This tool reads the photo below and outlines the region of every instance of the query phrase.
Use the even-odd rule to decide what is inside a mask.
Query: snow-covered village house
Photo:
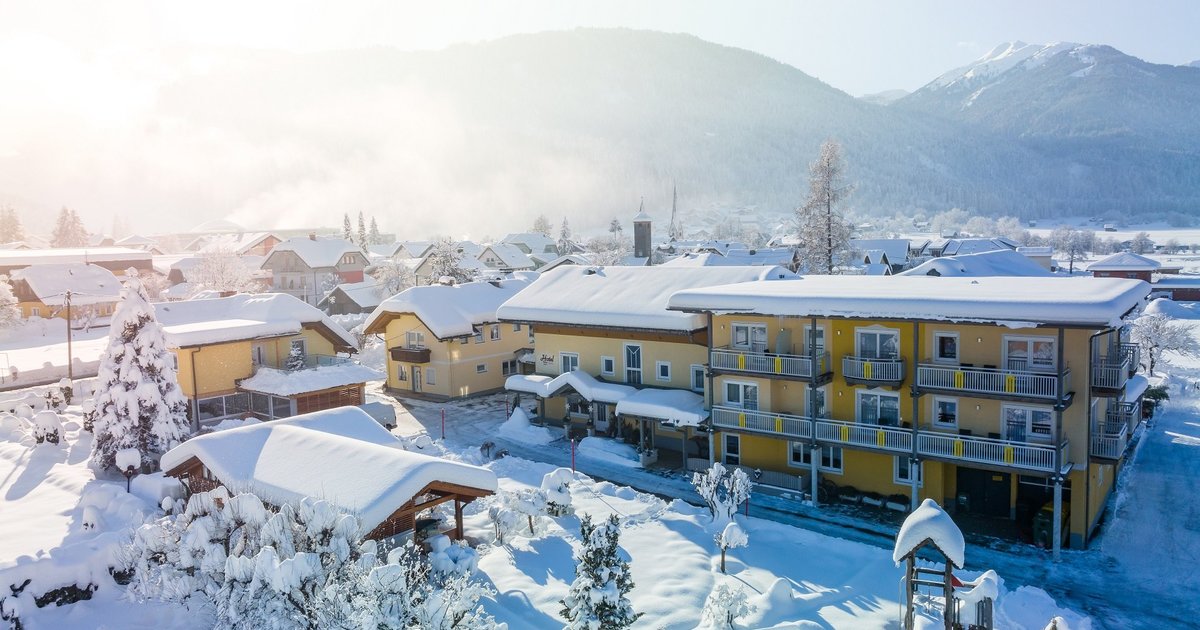
[[[114,275],[123,276],[131,268],[141,273],[153,272],[152,255],[144,250],[118,247],[96,247],[89,248],[15,249],[0,249],[0,274],[11,275],[14,271],[39,264],[73,264],[94,265],[111,271]]]
[[[598,435],[609,435],[637,442],[646,465],[662,455],[664,464],[682,464],[683,453],[700,458],[708,441],[694,432],[706,417],[705,404],[708,325],[705,316],[667,311],[667,300],[673,292],[687,288],[795,276],[781,267],[604,267],[564,266],[541,275],[532,285],[501,306],[498,315],[503,322],[534,327],[535,374],[510,377],[505,385],[509,391],[538,400],[538,414],[545,420],[588,427]]]
[[[344,405],[358,405],[364,403],[364,383],[382,376],[375,371],[350,361],[347,356],[357,350],[354,338],[317,309],[287,294],[236,295],[230,297],[155,304],[156,318],[163,324],[167,343],[176,358],[179,385],[189,400],[194,426],[213,424],[225,418],[252,416],[271,420]]]
[[[412,287],[382,302],[364,324],[365,334],[383,335],[387,350],[387,391],[397,394],[444,400],[494,392],[503,388],[505,378],[520,371],[519,357],[532,347],[530,333],[525,326],[500,323],[496,315],[499,306],[529,285],[529,277],[451,285],[432,285]]]
[[[67,318],[66,302],[70,293],[71,317],[73,322],[88,322],[111,315],[120,297],[121,285],[117,277],[109,270],[99,266],[76,263],[52,263],[34,265],[14,271],[10,279],[15,297],[23,317]]]
[[[404,450],[400,441],[363,411],[354,407],[340,407],[271,422],[254,424],[193,437],[162,456],[161,465],[167,475],[180,478],[193,494],[224,486],[232,493],[249,491],[271,505],[297,504],[305,498],[321,499],[356,517],[369,540],[404,539],[420,527],[423,535],[445,534],[454,539],[462,539],[462,507],[479,498],[493,494],[498,489],[495,474],[485,468]],[[431,518],[433,507],[453,502],[454,522],[446,524]]]
[[[535,269],[536,265],[533,260],[514,244],[496,243],[484,247],[477,259],[489,268],[507,272],[516,271],[527,271]]]
[[[888,278],[813,276],[790,282],[756,282],[678,292],[669,300],[672,310],[713,317],[709,363],[715,379],[711,412],[718,461],[772,472],[794,489],[826,494],[816,479],[832,482],[854,497],[893,502],[902,510],[928,497],[972,516],[998,519],[1027,534],[1037,518],[1061,523],[1072,547],[1083,547],[1096,527],[1141,415],[1140,402],[1148,381],[1138,374],[1138,346],[1127,342],[1123,319],[1150,293],[1146,282],[1118,279],[1028,277],[1016,282],[1004,277],[948,278],[903,275]],[[1058,546],[1046,529],[1038,542]]]
[[[364,281],[364,271],[368,263],[367,255],[357,245],[339,238],[323,238],[311,233],[308,237],[292,238],[277,244],[262,263],[262,269],[272,271],[272,290],[294,296],[309,304],[315,305],[335,286],[342,283],[355,283]]]
[[[371,313],[383,300],[383,287],[373,278],[367,277],[363,282],[339,284],[317,304],[318,308],[331,315],[341,315]]]

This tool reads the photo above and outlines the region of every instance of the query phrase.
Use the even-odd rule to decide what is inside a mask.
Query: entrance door
[[[1011,475],[1007,473],[1001,473],[984,470],[961,467],[957,467],[957,490],[959,497],[959,506],[972,514],[1008,518],[1010,517]]]
[[[412,374],[411,383],[413,392],[422,392],[422,376],[421,367],[413,365],[411,370]]]
[[[609,427],[608,406],[604,403],[597,402],[592,405],[593,414],[593,422],[596,433],[608,433]]]

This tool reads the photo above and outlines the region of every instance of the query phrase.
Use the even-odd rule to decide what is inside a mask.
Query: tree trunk
[[[721,572],[724,573],[726,572],[726,549],[723,545],[721,548]]]

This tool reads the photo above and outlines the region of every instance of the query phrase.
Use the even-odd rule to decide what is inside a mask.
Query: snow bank
[[[964,537],[949,515],[933,499],[925,499],[920,506],[905,519],[897,536],[893,553],[893,561],[899,564],[902,559],[927,540],[938,547],[955,567],[960,568],[964,567],[965,547]]]
[[[579,456],[625,467],[640,467],[640,461],[636,449],[632,446],[609,438],[587,437],[581,440],[577,446],[577,452]]]
[[[1192,304],[1181,304],[1167,298],[1158,298],[1151,301],[1144,310],[1144,314],[1162,314],[1177,319],[1193,320],[1200,319],[1200,312],[1194,309]]]
[[[161,472],[151,474],[137,475],[132,478],[130,491],[135,496],[153,505],[161,505],[166,498],[181,499],[185,496],[185,488],[179,479],[166,476]]]
[[[1031,629],[1046,628],[1055,617],[1059,618],[1057,630],[1091,630],[1092,626],[1091,619],[1065,609],[1059,608],[1053,599],[1044,591],[1035,587],[1023,586],[1005,594],[996,601],[995,624],[996,628],[1026,628]]]
[[[290,396],[384,379],[385,375],[371,368],[357,364],[347,363],[337,365],[321,366],[309,369],[290,371],[262,367],[251,377],[241,381],[238,386],[244,390],[280,396]]]
[[[513,411],[508,420],[499,426],[498,434],[503,437],[521,443],[537,445],[546,444],[556,439],[553,433],[545,427],[536,427],[531,425],[527,413],[518,406]]]

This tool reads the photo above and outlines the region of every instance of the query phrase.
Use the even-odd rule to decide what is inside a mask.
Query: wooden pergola
[[[445,482],[436,481],[430,483],[405,503],[384,521],[369,532],[365,538],[376,540],[391,537],[414,529],[417,515],[424,511],[452,501],[454,505],[454,528],[445,532],[452,540],[459,540],[463,538],[463,507],[476,499],[491,495],[493,491]]]

